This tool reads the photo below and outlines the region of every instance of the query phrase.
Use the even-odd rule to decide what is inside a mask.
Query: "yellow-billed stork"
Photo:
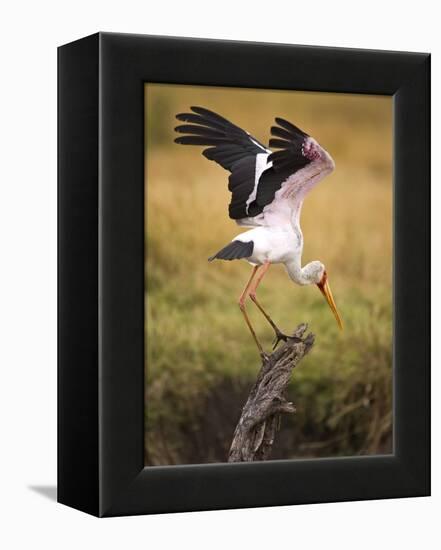
[[[304,198],[314,186],[334,169],[335,165],[331,156],[316,140],[291,123],[281,118],[275,118],[276,125],[271,127],[269,146],[278,149],[274,153],[249,134],[220,115],[201,107],[191,107],[192,112],[175,115],[178,120],[186,123],[175,127],[176,133],[187,134],[174,139],[177,144],[207,146],[202,152],[206,158],[214,161],[230,172],[228,188],[231,193],[229,216],[240,225],[254,228],[236,236],[229,244],[210,257],[208,261],[246,259],[253,267],[251,275],[239,299],[239,306],[262,357],[267,357],[252,326],[246,310],[245,302],[248,297],[253,301],[275,331],[274,349],[280,341],[291,338],[282,333],[260,304],[256,296],[257,288],[271,264],[283,263],[291,280],[300,285],[316,284],[326,299],[341,330],[343,325],[331,291],[325,266],[319,261],[313,261],[302,267],[301,260],[303,245],[303,237],[300,225],[300,214]]]

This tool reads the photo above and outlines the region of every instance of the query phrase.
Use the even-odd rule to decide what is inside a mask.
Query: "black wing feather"
[[[247,258],[251,256],[253,252],[254,246],[254,241],[245,242],[236,240],[230,243],[214,255],[208,258],[210,262],[216,259],[228,260],[229,261],[236,259]]]
[[[194,125],[181,125],[176,128],[177,133],[186,133],[191,135],[177,137],[175,140],[176,143],[187,145],[203,145],[212,146],[208,154],[204,149],[203,154],[211,160],[213,160],[229,171],[233,171],[233,164],[239,160],[246,157],[251,156],[255,157],[257,154],[265,152],[265,147],[243,130],[223,117],[207,109],[201,107],[191,106],[192,113],[183,113],[176,115],[176,118],[181,121],[194,123]],[[225,152],[224,145],[230,145],[229,150]]]
[[[277,126],[272,126],[271,129],[271,135],[275,136],[288,141],[292,138],[292,133],[291,133],[284,129]]]
[[[271,138],[269,141],[269,145],[270,147],[286,149],[290,147],[291,143],[292,142],[280,139],[275,138]]]
[[[249,214],[246,209],[246,203],[248,198],[254,187],[255,161],[255,157],[246,157],[248,158],[243,158],[234,164],[234,169],[229,178],[228,188],[232,194],[229,206],[229,216],[233,219],[241,219],[247,217]]]
[[[175,142],[179,144],[190,145],[212,145],[216,146],[226,140],[223,138],[200,136],[202,135],[193,135],[189,136],[184,136],[176,138]]]
[[[183,122],[188,122],[196,124],[205,127],[217,128],[223,131],[225,126],[225,125],[211,120],[209,121],[205,118],[199,115],[192,113],[182,113],[175,115],[177,119]]]
[[[273,161],[273,167],[276,172],[281,172],[290,171],[294,173],[306,166],[311,161],[303,153],[303,146],[306,140],[309,136],[293,124],[281,118],[276,118],[275,121],[280,126],[271,126],[271,135],[276,137],[269,140],[269,145],[280,150],[271,154],[268,160]]]
[[[213,129],[206,127],[189,124],[186,124],[175,127],[175,131],[179,133],[183,133],[202,136],[222,138],[224,137],[222,132],[218,129]]]
[[[276,118],[275,121],[278,126],[271,126],[271,135],[276,137],[270,139],[269,146],[280,150],[273,152],[267,160],[272,162],[272,168],[264,172],[259,180],[259,184],[257,189],[256,202],[261,212],[265,206],[272,202],[276,193],[290,176],[303,168],[311,162],[303,153],[303,146],[306,140],[309,136],[293,124],[281,118]]]
[[[192,111],[209,120],[220,123],[221,124],[228,125],[232,125],[232,123],[225,118],[218,114],[208,109],[196,106],[191,106],[193,107],[190,107]]]
[[[276,123],[286,129],[291,135],[296,136],[308,137],[308,135],[296,126],[293,124],[281,118],[277,117],[276,116],[275,121]]]
[[[266,154],[270,152],[246,132],[220,115],[202,107],[191,106],[192,113],[182,113],[175,116],[179,120],[186,123],[175,127],[176,133],[185,134],[176,138],[174,142],[185,145],[194,145],[209,146],[201,152],[208,159],[214,161],[231,172],[229,180],[229,189],[232,194],[229,210],[229,214],[232,219],[239,219],[249,216],[247,209],[247,199],[253,191],[255,183],[256,163],[257,154]]]

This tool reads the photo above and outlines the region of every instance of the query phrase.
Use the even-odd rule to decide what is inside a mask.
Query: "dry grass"
[[[153,86],[147,88],[146,228],[147,232],[146,277],[147,462],[153,464],[219,461],[231,435],[221,419],[212,421],[212,408],[230,401],[235,411],[257,368],[257,353],[235,302],[251,270],[247,262],[207,262],[207,258],[242,231],[227,216],[228,195],[226,171],[200,156],[200,148],[173,145],[174,115],[197,103],[218,111],[266,142],[273,116],[284,116],[312,134],[334,157],[337,169],[306,199],[301,219],[305,242],[303,262],[319,259],[326,264],[333,292],[345,323],[345,333],[339,333],[329,308],[315,288],[300,288],[290,282],[282,266],[272,267],[260,290],[261,299],[283,330],[291,330],[297,323],[306,321],[317,336],[315,348],[296,373],[292,386],[293,398],[300,411],[282,433],[283,440],[277,452],[279,457],[320,456],[390,451],[391,431],[391,317],[392,223],[391,126],[392,106],[390,98],[338,95]],[[250,305],[251,318],[264,345],[269,346],[273,333]],[[205,429],[209,418],[213,429],[224,435],[217,448],[208,436],[189,448],[185,438],[196,440]]]

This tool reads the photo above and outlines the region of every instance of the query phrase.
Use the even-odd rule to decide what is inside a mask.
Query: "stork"
[[[281,118],[275,118],[276,125],[271,127],[269,146],[278,150],[273,152],[248,133],[221,116],[205,108],[191,107],[192,112],[175,115],[178,120],[185,123],[176,127],[175,131],[182,134],[174,140],[177,144],[206,146],[202,153],[207,159],[214,161],[230,172],[228,188],[231,193],[229,215],[238,225],[253,228],[236,236],[230,243],[210,257],[208,261],[245,259],[253,266],[252,273],[238,301],[241,312],[262,357],[267,357],[250,321],[246,307],[247,298],[251,299],[275,332],[274,349],[281,340],[287,341],[290,337],[282,333],[257,299],[257,289],[271,264],[284,264],[291,280],[298,285],[316,284],[328,303],[341,330],[343,326],[329,284],[328,273],[321,261],[313,261],[302,267],[301,262],[303,239],[300,223],[301,208],[306,195],[327,175],[333,171],[335,164],[329,153],[313,138],[291,123]]]

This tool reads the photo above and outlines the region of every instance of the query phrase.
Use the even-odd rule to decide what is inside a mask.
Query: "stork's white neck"
[[[296,259],[285,264],[289,276],[292,281],[300,285],[306,285],[311,283],[305,276],[302,268],[300,264]]]
[[[301,285],[307,285],[315,283],[316,284],[318,283],[324,270],[324,266],[320,262],[316,261],[308,263],[302,268],[300,264],[300,260],[293,260],[285,264],[289,276],[294,283]]]

